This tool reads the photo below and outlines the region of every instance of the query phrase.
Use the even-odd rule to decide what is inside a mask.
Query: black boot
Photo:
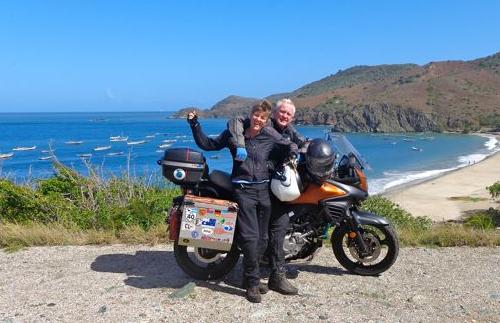
[[[284,272],[272,272],[268,282],[268,287],[272,290],[285,295],[294,295],[298,294],[298,289],[291,284],[286,278]]]
[[[259,282],[259,286],[258,284],[260,294],[264,294],[268,293],[269,289],[267,285],[265,283]],[[242,286],[244,289],[248,289],[248,285],[243,280]]]
[[[259,286],[250,286],[246,291],[246,299],[251,302],[254,303],[260,303],[261,301],[261,295],[259,290]]]

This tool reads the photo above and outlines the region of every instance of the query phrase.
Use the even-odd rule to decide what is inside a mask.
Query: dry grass
[[[114,232],[109,230],[82,230],[75,228],[68,228],[57,223],[47,224],[36,223],[24,224],[5,223],[0,225],[0,247],[11,252],[30,246],[74,245],[95,245],[119,243],[140,244],[157,244],[167,240],[167,226],[164,224],[157,225],[146,231],[138,226],[132,226],[118,232]]]
[[[500,246],[500,230],[496,229],[490,230],[485,230],[477,229],[459,224],[445,223],[447,224],[434,224],[430,230],[420,230],[404,229],[400,230],[399,235],[402,246],[431,246],[442,247],[465,246],[475,247],[486,246]]]
[[[108,230],[82,230],[75,228],[68,228],[56,223],[47,225],[38,223],[22,224],[5,223],[0,225],[0,247],[9,252],[13,252],[31,246],[76,245],[103,245],[120,243],[129,244],[147,244],[154,245],[168,241],[167,234],[167,225],[163,224],[157,225],[146,231],[138,226],[132,226],[116,232]],[[489,246],[500,246],[500,230],[484,230],[476,229],[459,224],[447,224],[435,224],[429,230],[400,229],[398,233],[402,246],[450,247],[455,246],[468,246],[472,247]]]

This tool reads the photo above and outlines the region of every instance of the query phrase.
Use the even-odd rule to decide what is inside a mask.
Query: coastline
[[[475,210],[487,209],[492,207],[497,209],[500,205],[492,199],[486,187],[500,180],[500,151],[496,151],[479,162],[447,171],[430,177],[394,186],[379,194],[389,199],[409,212],[414,216],[426,216],[435,221],[441,221],[460,220],[468,212]],[[499,140],[498,134],[493,134]]]

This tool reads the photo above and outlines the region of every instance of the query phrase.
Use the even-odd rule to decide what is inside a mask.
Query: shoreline
[[[486,187],[500,180],[500,151],[496,151],[476,163],[460,167],[426,178],[416,180],[391,187],[384,191],[375,195],[386,197],[406,210],[414,216],[427,216],[435,222],[461,220],[469,212],[491,208],[498,208],[500,205],[492,199]],[[498,134],[491,134],[499,140]]]
[[[433,180],[451,173],[459,171],[465,168],[470,167],[485,161],[490,158],[494,157],[496,154],[500,153],[500,133],[496,132],[478,132],[470,134],[486,138],[493,138],[498,142],[494,145],[498,146],[498,149],[490,154],[486,155],[483,159],[468,165],[459,165],[455,167],[427,177],[411,180],[410,181],[395,185],[381,191],[371,194],[372,195],[378,195],[383,196],[390,195],[396,191],[404,190],[417,185]]]

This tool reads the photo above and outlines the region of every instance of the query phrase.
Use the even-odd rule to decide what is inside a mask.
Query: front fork
[[[353,206],[346,203],[339,203],[337,210],[343,209],[342,216],[331,216],[329,212],[327,207],[322,208],[324,218],[328,224],[327,223],[327,228],[331,225],[335,226],[342,225],[347,225],[349,239],[353,239],[356,243],[358,248],[358,252],[361,257],[365,257],[370,255],[369,249],[363,239],[362,230],[361,224],[357,216],[352,215],[352,211]]]
[[[358,248],[359,256],[364,257],[368,256],[370,253],[366,244],[363,238],[361,224],[351,213],[348,209],[346,216],[346,222],[349,229],[349,234],[348,232],[349,239],[355,239]]]

